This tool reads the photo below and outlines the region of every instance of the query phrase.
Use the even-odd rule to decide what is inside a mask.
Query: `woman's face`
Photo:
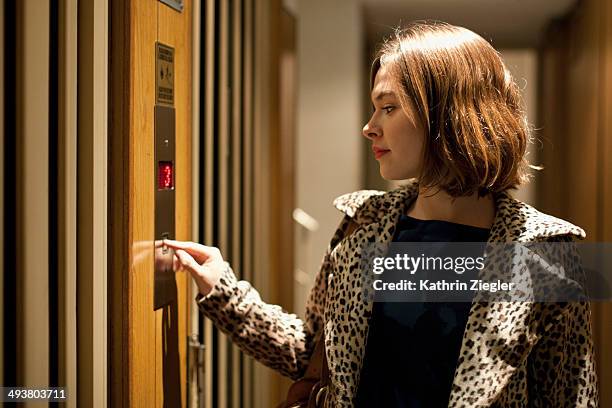
[[[406,113],[402,110],[394,85],[384,65],[377,71],[371,97],[374,108],[372,116],[363,129],[363,135],[372,141],[372,151],[379,163],[381,176],[388,180],[401,180],[418,177],[421,166],[423,148],[425,137],[425,132],[421,122],[415,111],[414,118],[417,123],[413,123]]]

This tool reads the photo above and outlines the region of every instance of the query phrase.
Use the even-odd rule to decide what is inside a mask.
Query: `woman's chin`
[[[409,174],[399,172],[385,171],[381,166],[380,170],[380,174],[383,179],[389,181],[400,181],[415,178],[416,176]]]
[[[404,179],[404,178],[392,176],[387,176],[382,173],[381,172],[381,176],[384,180],[389,181],[399,181]]]

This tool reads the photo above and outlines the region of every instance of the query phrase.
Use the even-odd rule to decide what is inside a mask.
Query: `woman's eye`
[[[393,106],[385,106],[384,108],[383,106],[383,111],[384,109],[387,113],[387,114],[391,113],[392,110],[396,108]]]

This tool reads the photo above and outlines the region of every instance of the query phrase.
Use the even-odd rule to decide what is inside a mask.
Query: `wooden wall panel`
[[[612,46],[612,7],[606,0],[588,0],[578,3],[574,10],[562,20],[558,21],[549,29],[542,52],[542,99],[540,104],[545,138],[544,143],[544,163],[548,168],[544,172],[539,206],[545,211],[575,223],[586,229],[588,242],[612,242],[612,218],[608,210],[612,204],[612,162],[610,158],[612,151]],[[602,407],[612,406],[612,390],[608,385],[612,380],[612,354],[608,346],[612,341],[612,302],[592,302],[592,319]],[[547,144],[550,139],[552,147]]]
[[[602,160],[600,182],[602,198],[600,202],[600,211],[602,215],[601,226],[601,239],[605,242],[612,242],[612,215],[609,211],[612,207],[612,5],[609,1],[599,0],[603,9],[601,13],[603,33],[601,51],[603,55],[601,59],[603,72],[601,89],[602,97],[601,121],[602,127],[600,134],[599,154]],[[612,351],[609,346],[612,342],[612,302],[599,303],[597,310],[597,325],[599,333],[597,341],[599,356],[599,371],[601,388],[601,406],[612,406],[612,388],[608,385],[612,384]]]
[[[46,311],[49,300],[49,178],[40,175],[48,175],[49,165],[49,37],[50,7],[49,1],[28,0],[17,3],[17,61],[17,78],[16,118],[17,136],[16,182],[17,216],[16,252],[17,290],[17,383],[24,386],[45,385],[49,383],[49,315],[41,312],[41,304]]]
[[[254,71],[253,58],[254,28],[253,0],[236,1],[233,23],[234,29],[234,51],[233,104],[235,135],[233,146],[234,156],[234,176],[235,180],[234,191],[234,201],[239,204],[234,209],[234,231],[235,257],[241,278],[250,281],[255,276],[253,256],[253,248],[255,239],[253,226],[254,220],[253,215],[255,207],[253,188],[254,173],[253,162],[254,149],[253,138],[254,133],[253,116],[254,107],[253,90],[253,81]],[[250,407],[254,406],[253,393],[254,360],[250,357],[239,353],[234,346],[234,359],[233,388],[240,391],[240,397],[234,396],[234,406],[243,406]]]
[[[204,23],[202,19],[202,7],[205,7],[200,0],[193,0],[192,7],[192,34],[191,38],[192,52],[192,89],[191,93],[192,113],[192,123],[191,141],[192,167],[191,171],[192,187],[191,232],[193,241],[197,242],[201,241],[200,225],[201,221],[200,200],[202,178],[200,173],[201,149],[203,141],[200,141],[201,105],[201,93],[202,79],[200,75],[202,67],[202,55],[201,48]],[[188,337],[191,345],[199,344],[198,348],[188,347],[187,354],[187,377],[188,381],[187,396],[187,404],[191,407],[201,407],[200,400],[201,393],[204,388],[204,377],[202,368],[203,351],[199,346],[202,342],[201,335],[204,329],[200,327],[200,317],[198,305],[192,301],[197,295],[198,291],[197,285],[188,282],[190,289],[186,299],[189,309]]]
[[[108,36],[108,2],[104,0],[95,0],[80,5],[78,11],[78,94],[77,193],[78,197],[77,224],[77,268],[78,272],[77,287],[77,381],[78,393],[77,406],[107,407],[107,304],[107,227],[108,223],[106,206],[107,200],[107,130],[108,118],[107,114]]]
[[[294,312],[294,290],[295,282],[294,237],[295,223],[293,219],[293,211],[296,207],[296,179],[295,175],[296,159],[296,152],[297,81],[296,28],[297,23],[296,18],[287,11],[282,11],[279,16],[280,32],[278,84],[279,88],[279,122],[280,128],[278,141],[275,145],[273,154],[277,159],[278,167],[271,172],[275,175],[276,188],[274,213],[277,220],[275,247],[278,274],[277,278],[279,295],[278,302],[286,310]],[[289,378],[279,377],[279,401],[283,398],[292,382]]]
[[[77,54],[77,45],[78,11],[76,2],[61,1],[59,15],[59,86],[58,105],[59,109],[58,128],[58,262],[59,279],[58,286],[59,331],[58,376],[59,384],[65,385],[71,391],[69,400],[66,404],[66,408],[73,408],[77,406],[78,393],[77,386],[77,274],[77,123]]]
[[[254,135],[253,126],[254,97],[253,92],[253,69],[254,47],[253,0],[244,0],[244,29],[243,33],[244,43],[243,47],[244,57],[244,72],[242,102],[243,119],[244,123],[243,134],[242,176],[243,184],[243,199],[246,204],[242,210],[242,226],[243,230],[241,244],[243,251],[243,264],[242,278],[251,282],[254,274],[253,267],[253,249],[254,245],[253,234],[254,215],[253,170]],[[242,379],[244,400],[249,402],[249,406],[253,406],[254,394],[253,390],[254,360],[246,355],[243,358],[243,372]]]
[[[600,0],[603,9],[600,16],[604,20],[601,24],[603,30],[601,51],[603,55],[601,59],[602,63],[603,74],[601,91],[602,93],[602,120],[603,130],[601,133],[601,154],[603,161],[601,182],[603,197],[602,204],[604,220],[603,226],[603,236],[605,241],[612,242],[612,215],[608,209],[612,208],[612,4],[608,1]],[[612,327],[612,315],[609,320]]]
[[[130,407],[130,386],[132,382],[129,373],[133,363],[129,356],[129,339],[131,306],[130,301],[130,276],[131,260],[134,255],[131,243],[132,225],[129,221],[132,203],[130,191],[131,179],[130,151],[131,147],[130,131],[132,102],[131,97],[132,84],[130,82],[132,74],[130,66],[133,58],[130,52],[125,52],[126,44],[129,48],[133,31],[131,25],[131,6],[127,1],[111,0],[110,7],[109,116],[109,287],[109,302],[108,306],[109,318],[109,405],[116,407]]]
[[[173,47],[175,51],[174,73],[176,125],[176,236],[178,240],[191,241],[192,185],[191,149],[192,121],[191,99],[192,93],[192,60],[191,56],[192,48],[192,6],[191,1],[185,1],[183,11],[179,13],[158,1],[158,41]],[[176,331],[178,344],[172,345],[168,350],[178,346],[180,398],[182,406],[186,407],[186,391],[187,331],[189,306],[193,300],[187,285],[191,278],[185,274],[181,273],[176,275],[179,303],[165,312],[170,312],[168,324],[177,326]],[[161,338],[164,328],[159,320],[156,329],[157,336]],[[173,365],[164,368],[164,376],[175,375],[168,369],[174,369]],[[159,365],[163,350],[157,350],[156,364]],[[171,355],[166,357],[167,362],[175,359]],[[169,333],[175,333],[175,329],[171,329]],[[179,309],[174,311],[175,306]]]
[[[216,1],[206,1],[203,9],[204,13],[203,36],[203,64],[204,74],[202,80],[204,85],[201,97],[203,105],[203,116],[201,124],[203,137],[202,139],[203,151],[201,167],[202,171],[200,175],[204,180],[201,196],[202,218],[201,239],[204,244],[213,243],[214,201],[214,146],[214,122],[215,50],[216,39],[215,34],[215,17]],[[203,339],[205,346],[205,361],[204,374],[205,378],[204,403],[205,408],[213,408],[213,395],[216,391],[213,386],[213,378],[215,374],[213,361],[215,357],[215,351],[213,347],[213,323],[207,319],[203,321]]]
[[[215,217],[218,227],[218,235],[216,244],[225,258],[231,259],[229,221],[230,213],[229,209],[230,205],[229,186],[230,174],[229,161],[230,157],[229,144],[229,118],[228,93],[229,89],[228,76],[229,65],[228,56],[229,41],[228,37],[229,29],[229,0],[219,0],[217,4],[218,10],[219,37],[217,43],[218,51],[216,64],[218,68],[216,86],[216,97],[218,114],[217,139],[217,147],[216,151],[218,166],[217,171],[218,187],[216,196],[218,212]],[[216,373],[217,379],[218,406],[229,407],[230,385],[231,344],[225,334],[217,330],[217,353],[218,369]]]
[[[286,242],[276,233],[279,223],[276,219],[282,181],[279,168],[275,161],[280,155],[282,146],[277,143],[279,118],[277,87],[278,49],[276,37],[278,21],[269,17],[280,11],[280,1],[226,0],[214,0],[203,4],[202,25],[201,115],[200,119],[201,135],[200,165],[197,175],[202,178],[200,196],[200,239],[202,243],[219,247],[226,260],[231,264],[238,278],[252,282],[266,301],[278,303],[282,291],[278,281],[280,268],[274,259],[280,253],[271,250]],[[205,391],[202,397],[206,407],[228,406],[235,407],[267,406],[279,400],[278,381],[270,389],[269,380],[277,375],[259,365],[255,371],[254,360],[243,354],[207,320],[203,319],[200,327],[205,345]]]
[[[254,189],[254,172],[253,113],[254,109],[253,86],[254,0],[215,0],[203,4],[202,25],[201,115],[200,119],[201,135],[200,166],[198,176],[202,178],[200,197],[200,240],[205,244],[219,247],[239,278],[250,279],[256,275],[253,263],[255,194]],[[202,337],[205,344],[205,391],[202,397],[206,407],[226,406],[243,407],[252,406],[253,360],[243,354],[205,318],[201,322]]]
[[[604,166],[601,144],[605,134],[610,132],[604,128],[606,112],[604,110],[605,81],[604,50],[603,31],[612,21],[606,21],[601,18],[606,15],[602,11],[605,2],[600,0],[584,1],[573,15],[569,26],[570,34],[567,83],[568,87],[567,110],[569,126],[567,149],[569,155],[567,184],[571,187],[566,197],[568,204],[566,217],[584,228],[587,232],[587,240],[591,242],[601,242],[610,237],[603,236],[606,222],[601,204],[604,192],[602,181]],[[597,302],[593,305],[593,324],[600,389],[601,406],[612,406],[612,393],[607,385],[612,378],[612,369],[608,347],[611,339],[610,302]]]
[[[242,37],[242,32],[244,28],[242,24],[242,1],[232,1],[228,17],[231,22],[231,40],[229,44],[232,62],[230,66],[231,95],[231,132],[230,136],[231,168],[231,221],[231,228],[229,232],[231,239],[231,250],[232,264],[239,277],[243,277],[243,255],[241,238],[243,226],[241,216],[243,207],[250,204],[243,202],[243,188],[241,167],[243,162],[242,129],[243,113],[241,109],[242,99],[242,83],[243,63],[242,54],[243,50]],[[242,357],[238,346],[231,345],[231,397],[232,407],[237,408],[244,406],[241,402],[242,392]]]
[[[156,378],[159,374],[151,367],[156,357],[156,316],[152,309],[153,301],[153,276],[154,194],[153,190],[154,180],[153,168],[154,152],[153,140],[154,130],[155,43],[157,36],[158,2],[151,0],[135,0],[131,2],[130,20],[129,24],[133,31],[130,36],[129,51],[132,58],[130,65],[130,119],[128,131],[129,137],[129,173],[131,178],[129,186],[130,204],[128,221],[132,229],[128,245],[132,248],[131,264],[127,272],[129,276],[129,309],[127,317],[129,321],[128,342],[130,406],[147,407],[156,406]]]
[[[599,223],[597,211],[598,177],[597,143],[599,124],[599,92],[600,80],[597,74],[599,65],[599,32],[601,28],[597,16],[597,2],[584,2],[584,7],[577,10],[570,27],[570,37],[568,45],[567,78],[567,97],[571,103],[567,111],[567,130],[566,149],[571,152],[565,165],[570,169],[565,182],[571,187],[571,193],[567,197],[567,218],[586,229],[588,240],[595,241],[599,239]]]
[[[183,274],[176,274],[178,304],[173,303],[157,311],[153,311],[154,275],[153,270],[155,157],[154,153],[155,59],[155,42],[159,41],[175,49],[174,73],[176,126],[176,165],[175,169],[176,209],[176,238],[182,240],[191,240],[192,182],[191,158],[192,36],[191,2],[186,0],[181,13],[155,0],[136,0],[129,2],[111,1],[112,24],[111,33],[111,169],[111,257],[112,264],[110,313],[111,317],[111,393],[113,406],[186,406],[186,371],[188,310],[193,299],[188,294],[187,277]]]
[[[297,88],[296,18],[287,11],[282,11],[280,17],[280,25],[281,37],[279,63],[279,116],[280,130],[277,150],[279,166],[277,183],[279,187],[277,200],[278,204],[279,224],[278,231],[279,241],[277,245],[279,256],[278,262],[280,271],[279,282],[281,295],[280,304],[289,311],[294,305],[294,244],[293,233],[295,225],[293,218],[293,211],[296,207],[295,169],[296,161],[296,150]]]
[[[277,265],[275,261],[274,234],[277,225],[275,218],[279,215],[273,213],[273,186],[272,182],[275,156],[271,156],[273,143],[278,139],[278,89],[276,81],[278,77],[278,50],[276,46],[279,40],[271,34],[278,24],[276,12],[280,9],[280,2],[276,0],[254,1],[254,90],[253,137],[254,195],[254,204],[253,233],[256,238],[253,249],[254,273],[251,281],[267,302],[278,304],[279,296],[275,279],[278,275]],[[279,378],[275,372],[259,364],[254,365],[254,392],[255,408],[273,406],[279,399]]]
[[[599,192],[598,209],[600,227],[599,238],[602,242],[612,242],[612,215],[609,210],[612,206],[612,4],[605,0],[598,0],[599,9],[598,14],[600,21],[600,81],[599,94],[600,128],[598,134],[598,188]],[[600,302],[596,305],[594,318],[597,337],[596,342],[598,357],[601,403],[602,407],[612,406],[612,388],[608,385],[612,384],[612,351],[609,346],[612,342],[612,301]]]
[[[569,168],[566,164],[568,151],[565,147],[567,135],[565,131],[567,124],[567,117],[565,113],[567,93],[566,87],[557,85],[565,83],[565,72],[567,64],[567,40],[569,36],[568,30],[561,24],[556,24],[548,28],[546,47],[540,52],[539,69],[539,93],[538,109],[539,113],[538,134],[542,144],[540,155],[541,162],[544,166],[544,170],[535,173],[539,180],[539,187],[536,191],[536,200],[539,204],[539,208],[544,212],[552,214],[567,214],[567,202],[558,197],[566,197],[569,190],[566,180],[567,174]]]

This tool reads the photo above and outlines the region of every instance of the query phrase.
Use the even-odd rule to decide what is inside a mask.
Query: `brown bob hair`
[[[528,164],[525,156],[527,143],[531,142],[531,129],[527,121],[519,90],[497,51],[483,38],[470,30],[438,21],[416,21],[403,28],[394,29],[394,34],[383,42],[376,53],[371,69],[370,86],[372,91],[375,77],[381,65],[385,66],[397,88],[401,108],[413,120],[422,120],[426,133],[421,172],[419,182],[421,186],[441,189],[454,197],[470,195],[476,192],[479,196],[511,189],[529,181],[529,168],[542,169]]]

